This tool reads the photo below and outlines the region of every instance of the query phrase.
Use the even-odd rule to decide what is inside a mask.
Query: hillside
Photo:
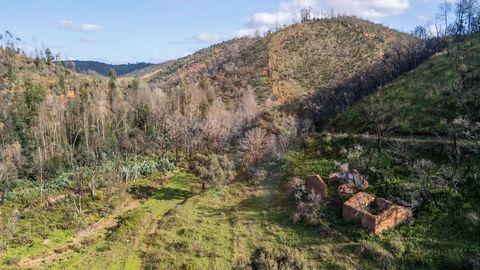
[[[384,55],[396,45],[409,43],[414,40],[409,36],[367,21],[350,17],[341,17],[333,19],[323,19],[294,25],[269,34],[264,38],[258,40],[244,39],[233,40],[199,52],[189,57],[175,62],[167,72],[162,72],[155,77],[156,81],[174,83],[179,76],[196,80],[203,77],[209,78],[222,95],[229,98],[234,98],[238,92],[250,85],[254,87],[258,98],[263,101],[268,98],[281,104],[290,101],[299,96],[311,94],[316,89],[332,86],[368,66],[383,59]],[[231,49],[221,50],[228,47]]]
[[[96,77],[74,72],[57,63],[48,63],[43,59],[33,59],[20,54],[12,54],[11,51],[6,51],[0,48],[0,89],[5,89],[14,92],[22,92],[25,88],[25,84],[30,83],[37,84],[48,90],[47,93],[55,95],[65,95],[70,91],[76,93],[81,87],[82,83],[89,81],[93,83],[96,81]]]
[[[477,78],[480,74],[480,40],[478,36],[472,36],[461,42],[454,43],[450,47],[435,55],[416,69],[409,72],[356,104],[345,112],[341,113],[329,122],[326,129],[331,132],[338,133],[351,133],[356,134],[367,133],[375,133],[375,121],[367,116],[374,110],[385,118],[394,119],[398,122],[393,132],[399,135],[426,135],[430,136],[445,135],[448,131],[447,124],[452,122],[457,116],[454,110],[453,98],[450,91],[460,77],[456,70],[458,66],[455,61],[465,61],[466,77],[472,79],[470,88],[478,88],[480,85]]]
[[[140,62],[142,63],[114,64],[108,64],[96,61],[86,61],[74,60],[72,61],[65,61],[59,62],[65,65],[71,67],[77,72],[86,73],[92,73],[101,75],[106,77],[109,76],[110,70],[113,69],[115,70],[118,76],[123,76],[134,72],[140,70],[145,69],[154,65],[155,64]]]

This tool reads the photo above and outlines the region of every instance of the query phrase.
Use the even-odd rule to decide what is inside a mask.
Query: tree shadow
[[[128,192],[134,199],[139,200],[146,199],[152,197],[155,193],[159,191],[159,189],[151,186],[134,186],[130,188],[129,188]]]
[[[319,211],[320,219],[319,224],[311,225],[301,221],[296,223],[293,219],[296,208],[293,198],[288,196],[282,196],[282,198],[269,197],[267,194],[262,196],[254,196],[243,200],[229,210],[245,213],[243,214],[246,219],[250,216],[257,222],[261,222],[267,224],[274,224],[293,232],[310,242],[317,242],[329,239],[330,240],[335,239],[339,241],[348,241],[361,239],[365,237],[366,233],[359,228],[343,219],[343,205],[342,201],[335,197],[333,197],[323,203]]]
[[[186,199],[195,195],[195,193],[191,191],[187,190],[173,188],[167,187],[165,187],[158,190],[153,194],[153,198],[159,200],[169,200]]]

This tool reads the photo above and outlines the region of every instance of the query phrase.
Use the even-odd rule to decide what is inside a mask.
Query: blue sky
[[[0,30],[9,30],[22,39],[20,46],[30,53],[48,47],[65,59],[95,60],[113,63],[120,63],[144,61],[157,62],[180,57],[222,40],[253,33],[257,30],[262,32],[277,25],[290,24],[294,19],[298,19],[298,11],[304,7],[312,7],[316,14],[333,9],[342,12],[346,12],[388,25],[407,32],[420,24],[424,25],[433,21],[435,12],[441,0],[242,0],[236,1],[214,0],[47,0],[1,0]]]

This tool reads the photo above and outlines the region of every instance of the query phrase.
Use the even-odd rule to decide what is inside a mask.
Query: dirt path
[[[404,143],[423,144],[431,144],[450,145],[454,144],[454,140],[450,140],[439,137],[421,137],[417,136],[407,137],[402,137],[390,136],[392,137],[383,138],[383,141],[388,142]],[[370,141],[376,141],[377,139],[375,135],[365,134],[358,134],[336,133],[324,133],[322,134],[336,138],[345,138],[350,137],[363,140]],[[458,140],[457,143],[460,146],[478,145],[478,141]]]
[[[140,199],[130,196],[119,210],[104,218],[92,225],[75,233],[69,242],[31,257],[21,260],[17,265],[20,269],[59,267],[71,267],[75,269],[104,269],[105,267],[115,269],[137,269],[141,262],[140,252],[144,247],[148,239],[157,233],[159,224],[178,207],[188,201],[188,199],[196,195],[196,186],[187,184],[188,180],[175,179],[175,174],[168,174],[149,183],[149,187],[156,190],[146,198]],[[114,230],[119,226],[123,226],[121,221],[124,216],[137,216],[135,226],[126,230],[127,236],[121,234],[120,238],[108,238],[105,244],[108,248],[100,252],[96,249],[97,243],[104,243],[99,239],[104,239],[107,232]]]
[[[102,230],[111,228],[117,225],[118,217],[126,212],[140,207],[140,203],[132,198],[129,198],[126,203],[111,215],[102,219],[88,227],[77,232],[68,243],[48,251],[32,258],[25,258],[19,262],[19,266],[23,268],[28,268],[37,267],[50,264],[56,261],[67,258],[71,252],[80,247],[84,241],[100,232]]]

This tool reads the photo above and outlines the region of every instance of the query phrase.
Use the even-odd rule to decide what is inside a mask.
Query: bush
[[[198,175],[201,179],[204,184],[216,186],[228,183],[228,182],[233,180],[235,177],[235,170],[234,164],[230,161],[228,157],[224,155],[215,155],[217,154],[205,155],[197,154],[194,158],[193,169]]]
[[[67,188],[70,187],[70,178],[69,180],[70,175],[66,173],[62,173],[54,178],[49,182],[48,183],[48,188],[50,188],[54,190],[62,190]]]
[[[237,269],[246,270],[302,270],[307,269],[307,264],[300,254],[297,250],[287,249],[275,249],[260,247],[255,250],[251,256],[250,261],[247,265],[243,266],[237,267]]]
[[[245,137],[240,143],[239,150],[240,158],[239,160],[242,167],[250,176],[253,176],[256,171],[266,157],[272,150],[274,143],[274,136],[272,135],[266,130],[262,128],[254,128],[246,133]]]
[[[156,171],[157,165],[157,164],[155,161],[151,160],[146,160],[140,163],[138,168],[139,172],[142,176],[148,176],[152,174]]]
[[[174,163],[168,159],[163,157],[162,158],[161,157],[157,163],[157,168],[159,171],[166,172],[174,171],[176,167]]]
[[[267,176],[268,176],[268,172],[267,171],[263,169],[260,169],[256,171],[252,177],[252,182],[257,185],[261,183],[266,180]]]
[[[312,190],[308,191],[304,183],[305,182],[298,178],[293,178],[290,182],[290,186],[294,191],[294,195],[296,203],[296,211],[293,217],[294,222],[298,222],[303,220],[311,225],[315,225],[320,223],[319,214],[318,212],[323,201],[322,197],[318,194],[317,194]]]

